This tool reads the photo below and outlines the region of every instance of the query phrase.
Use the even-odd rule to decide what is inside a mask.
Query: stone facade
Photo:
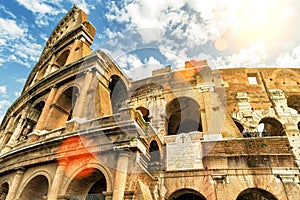
[[[300,161],[300,82],[300,69],[267,68],[263,69],[233,69],[211,70],[205,61],[186,61],[184,68],[172,71],[170,66],[153,72],[152,77],[137,81],[129,80],[122,71],[107,54],[101,51],[92,52],[90,48],[95,34],[95,28],[89,22],[85,13],[75,5],[59,23],[51,35],[39,60],[31,72],[20,97],[12,104],[2,122],[0,129],[0,200],[59,199],[154,200],[216,200],[237,200],[254,199],[283,200],[300,199],[299,171]]]

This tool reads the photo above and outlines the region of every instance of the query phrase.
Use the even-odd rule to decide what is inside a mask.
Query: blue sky
[[[175,68],[183,66],[184,61],[192,59],[200,60],[207,59],[212,68],[255,67],[300,67],[300,0],[263,0],[259,1],[247,0],[159,0],[137,0],[115,1],[93,0],[1,0],[0,6],[0,121],[10,105],[20,94],[26,79],[37,61],[50,34],[60,20],[75,3],[87,13],[90,20],[97,30],[92,50],[101,49],[109,53],[130,77],[139,79],[150,75],[152,70],[171,64]]]

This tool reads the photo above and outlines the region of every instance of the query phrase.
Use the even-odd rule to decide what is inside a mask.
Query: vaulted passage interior
[[[239,194],[236,200],[278,200],[275,196],[270,193],[269,192],[262,189],[256,188],[250,188],[245,190]]]
[[[65,51],[57,58],[56,63],[58,66],[59,67],[63,67],[65,64],[70,53],[70,50],[67,50]]]
[[[168,135],[172,135],[182,133],[186,133],[194,131],[202,131],[201,117],[200,114],[199,107],[198,103],[194,100],[188,97],[181,97],[173,99],[171,102],[170,101],[167,105],[166,109],[166,113],[168,121]]]
[[[297,112],[298,110],[298,115],[300,112],[300,95],[292,95],[288,97],[287,102],[288,107],[295,109]]]
[[[147,108],[140,106],[141,107],[137,107],[136,110],[138,110],[142,113],[143,117],[143,119],[147,122],[149,122],[150,121],[149,116],[149,110]]]
[[[244,130],[244,128],[242,124],[235,120],[234,121],[235,125],[236,125],[240,132],[241,134]]]
[[[67,89],[59,96],[59,97],[55,103],[52,107],[50,113],[50,117],[48,122],[47,127],[48,130],[52,130],[56,128],[59,128],[64,126],[66,121],[71,119],[73,117],[73,113],[77,98],[79,94],[79,91],[77,87],[71,87]]]
[[[128,92],[126,86],[124,82],[119,76],[115,75],[112,75],[114,76],[111,76],[110,81],[108,88],[110,89],[110,95],[112,107],[113,113],[118,113],[119,110],[125,102],[128,97]]]
[[[9,190],[9,186],[8,183],[3,183],[0,187],[0,200],[5,200]]]
[[[71,199],[100,199],[100,200],[104,199],[104,197],[102,193],[107,190],[107,185],[106,180],[103,174],[100,170],[92,168],[87,168],[79,173],[72,181],[69,186],[66,193],[67,196],[70,196]]]
[[[263,124],[263,135],[266,136],[284,136],[285,134],[284,128],[283,127],[281,123],[277,120],[273,118],[263,118],[259,123],[260,125]]]
[[[49,184],[47,179],[46,177],[42,175],[38,175],[29,181],[22,191],[20,197],[19,196],[18,200],[40,200],[47,196]]]
[[[150,159],[149,166],[148,164],[149,168],[150,171],[154,171],[160,168],[161,163],[161,159],[159,147],[156,141],[152,141],[150,144],[149,151]]]
[[[206,200],[206,198],[198,192],[194,190],[190,189],[181,189],[183,190],[179,190],[173,193],[168,199],[169,200]]]
[[[30,110],[30,111],[28,115],[26,121],[27,119],[27,130],[28,128],[27,132],[30,133],[33,131],[39,119],[43,109],[45,105],[45,103],[46,102],[42,101],[38,103]]]

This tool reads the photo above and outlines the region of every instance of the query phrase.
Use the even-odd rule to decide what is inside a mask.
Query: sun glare
[[[250,41],[258,39],[264,39],[267,41],[276,38],[280,37],[280,34],[283,34],[283,27],[286,27],[287,18],[293,13],[292,9],[290,8],[281,1],[276,0],[272,0],[252,1],[245,0],[243,1],[234,1],[234,7],[230,8],[231,16],[231,29],[233,34],[238,36],[241,39]]]

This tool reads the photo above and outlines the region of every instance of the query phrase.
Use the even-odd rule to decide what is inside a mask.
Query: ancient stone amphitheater
[[[170,66],[152,72],[152,76],[138,81],[131,80],[127,77],[109,55],[101,51],[92,52],[91,47],[95,33],[95,29],[83,11],[74,6],[58,24],[50,36],[38,62],[30,74],[21,95],[9,108],[2,122],[0,129],[0,200],[54,200],[58,199],[83,200],[109,199],[118,200],[281,200],[300,200],[299,174],[300,158],[299,152],[300,140],[299,132],[300,124],[300,70],[284,68],[246,68],[211,70],[205,61],[187,61],[182,69],[172,71]]]

